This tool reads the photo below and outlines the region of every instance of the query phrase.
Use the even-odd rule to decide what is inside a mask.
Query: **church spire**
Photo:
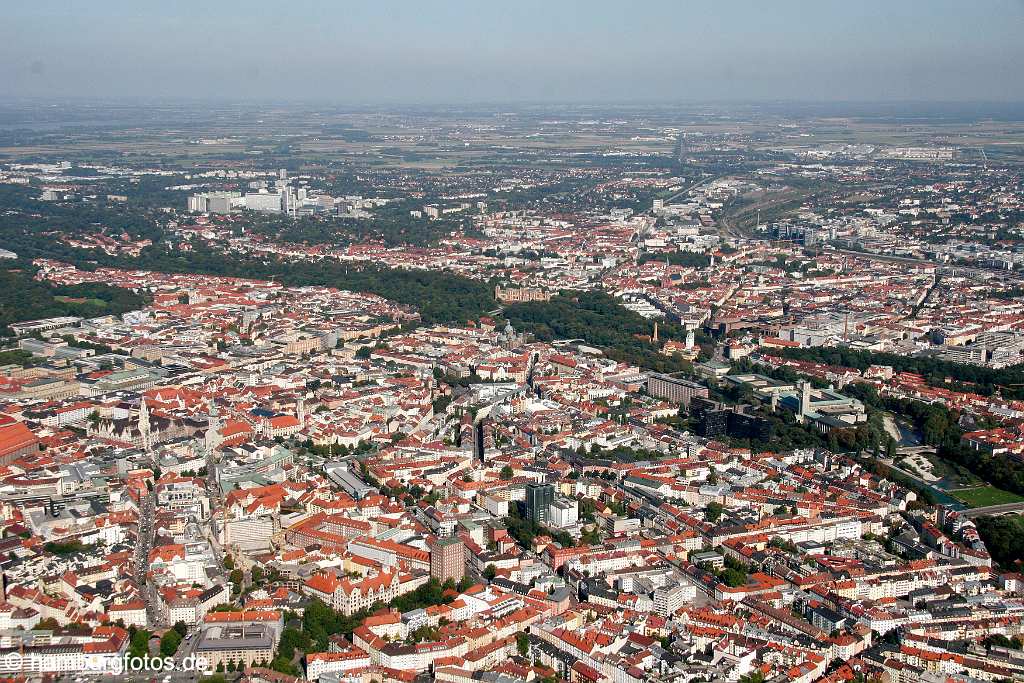
[[[204,437],[204,445],[208,453],[212,452],[221,445],[222,437],[220,430],[221,426],[221,422],[215,402],[211,399],[208,414],[208,425]]]
[[[142,447],[147,451],[151,449],[151,427],[149,410],[146,403],[145,396],[143,396],[140,405],[139,412],[138,427],[142,440]]]

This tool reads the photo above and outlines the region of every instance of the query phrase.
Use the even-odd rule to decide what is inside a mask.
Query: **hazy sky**
[[[679,0],[546,0],[375,0],[371,2],[322,1],[136,0],[7,0],[0,25],[0,97],[177,97],[269,100],[312,99],[341,103],[414,102],[805,100],[810,101],[851,100],[1023,101],[1024,89],[1024,0],[718,0],[711,2]]]

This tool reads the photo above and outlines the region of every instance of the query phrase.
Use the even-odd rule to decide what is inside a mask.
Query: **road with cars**
[[[163,623],[162,616],[157,608],[158,603],[155,588],[147,579],[147,574],[149,566],[149,554],[153,544],[154,532],[155,493],[149,492],[140,503],[140,515],[138,533],[138,543],[135,551],[133,573],[136,583],[140,586],[146,597],[148,621],[151,627],[160,627]]]

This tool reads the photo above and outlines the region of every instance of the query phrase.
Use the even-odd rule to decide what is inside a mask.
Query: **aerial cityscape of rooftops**
[[[1024,681],[1024,107],[1008,103],[539,103],[382,105],[3,98],[0,108],[0,680],[326,683],[951,682]]]

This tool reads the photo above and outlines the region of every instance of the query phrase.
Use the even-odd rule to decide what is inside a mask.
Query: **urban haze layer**
[[[774,105],[397,107],[4,102],[0,107],[0,674],[13,679],[294,682],[603,683],[1008,681],[1024,677],[1024,108],[1007,105]]]

